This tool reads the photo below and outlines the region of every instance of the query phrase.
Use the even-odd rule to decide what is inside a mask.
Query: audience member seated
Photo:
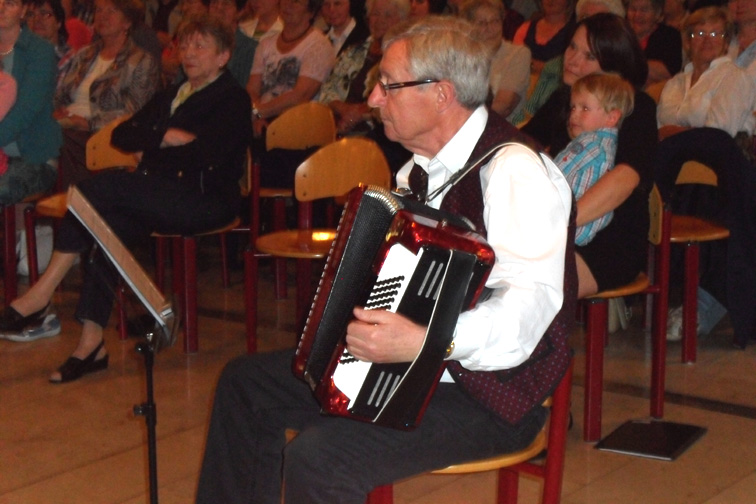
[[[350,0],[324,0],[320,12],[329,28],[326,35],[333,45],[334,51],[337,57],[343,49],[353,45],[359,44],[365,40],[369,34],[369,30],[362,18],[356,19],[350,15]]]
[[[577,201],[577,226],[583,225],[614,211],[613,220],[586,245],[576,247],[579,282],[579,296],[583,297],[627,284],[636,278],[639,273],[646,270],[647,261],[648,215],[648,197],[653,181],[653,156],[658,142],[655,118],[655,105],[652,99],[640,90],[645,83],[648,69],[645,58],[633,31],[623,18],[610,13],[599,13],[584,19],[579,23],[564,56],[563,84],[522,129],[555,154],[563,150],[570,140],[567,125],[570,109],[570,87],[580,78],[592,73],[603,72],[617,73],[634,86],[635,91],[633,112],[625,118],[619,130],[614,168],[609,171]]]
[[[492,56],[490,79],[490,87],[492,98],[490,108],[509,120],[523,107],[530,82],[530,52],[525,46],[512,44],[503,39],[502,28],[506,13],[501,0],[468,0],[461,5],[460,15],[473,24],[475,34],[491,51]]]
[[[716,197],[709,206],[691,192],[673,200],[685,212],[714,217],[727,224],[730,230],[725,261],[710,261],[701,267],[702,273],[698,298],[698,334],[707,335],[729,309],[737,345],[743,347],[756,330],[753,301],[756,297],[756,262],[750,246],[756,239],[756,230],[747,215],[756,215],[753,200],[756,188],[752,181],[754,169],[743,154],[751,151],[754,122],[753,110],[756,103],[756,83],[726,55],[734,30],[726,9],[721,7],[707,7],[691,12],[684,25],[684,45],[690,59],[684,70],[668,81],[661,94],[657,114],[661,141],[657,158],[657,182],[664,197],[671,198],[675,177],[685,161],[694,160],[702,162],[717,172],[720,186]],[[671,340],[681,339],[682,308],[670,310],[667,337]],[[714,256],[723,244],[717,242],[708,245]]]
[[[145,14],[141,0],[95,0],[95,42],[77,52],[71,59],[69,67],[61,79],[55,94],[55,109],[54,116],[63,127],[64,143],[60,158],[61,180],[64,188],[90,177],[90,172],[86,169],[85,148],[87,139],[106,124],[122,116],[136,112],[148,101],[159,86],[160,78],[158,63],[153,57],[135,44],[130,35],[131,28]]]
[[[0,61],[5,72],[15,79],[17,94],[15,103],[0,122],[0,149],[8,156],[6,172],[0,176],[0,207],[16,204],[28,196],[50,190],[54,185],[57,178],[56,166],[61,140],[60,127],[52,116],[52,101],[56,79],[56,57],[53,46],[33,33],[22,23],[30,0],[5,0],[2,9],[2,22],[0,26]]]
[[[65,13],[61,4],[60,0],[31,0],[28,7],[26,17],[26,25],[37,35],[48,41],[54,46],[56,54],[58,58],[58,74],[64,73],[68,63],[75,51],[68,43],[68,32],[66,28],[65,17]]]
[[[756,83],[756,2],[745,0],[732,0],[729,4],[736,26],[738,49],[736,64],[747,72],[751,79]]]
[[[546,62],[538,77],[536,84],[532,87],[522,109],[512,117],[511,122],[516,125],[522,125],[530,119],[562,83],[563,54],[560,55]],[[625,10],[621,0],[578,0],[575,11],[578,22],[596,13],[608,12],[625,18]]]
[[[430,14],[441,14],[446,6],[446,0],[410,0],[410,9],[409,20],[415,21]]]
[[[370,35],[363,43],[346,48],[338,57],[333,70],[323,85],[316,99],[329,105],[334,112],[339,133],[350,134],[357,132],[366,132],[374,126],[371,107],[367,103],[367,99],[377,80],[375,69],[382,56],[382,41],[386,32],[408,17],[409,4],[407,0],[368,0],[367,5],[368,26]]]
[[[252,15],[245,19],[242,19],[239,23],[239,28],[248,36],[258,41],[265,35],[269,33],[279,33],[283,27],[283,23],[279,15],[279,0],[248,0],[247,5],[248,10],[251,10]]]
[[[543,0],[540,11],[532,20],[526,21],[518,28],[513,40],[514,44],[525,45],[530,49],[532,61],[532,72],[536,75],[540,73],[545,63],[553,58],[562,54],[567,46],[575,26],[574,10],[575,0]]]
[[[664,0],[663,17],[663,23],[681,32],[682,30],[684,21],[689,13],[687,4],[687,0]]]
[[[196,504],[237,503],[275,504],[312,503],[363,504],[372,488],[446,465],[508,453],[528,445],[547,420],[540,399],[552,391],[566,370],[570,354],[566,339],[574,314],[574,264],[568,252],[571,190],[557,168],[519,144],[500,149],[486,164],[428,203],[433,207],[466,216],[487,237],[496,254],[496,263],[486,284],[493,293],[456,321],[454,345],[447,353],[447,371],[430,399],[421,422],[414,430],[405,431],[323,414],[308,385],[291,374],[292,351],[258,353],[236,359],[224,369],[217,386],[196,497]],[[487,113],[484,105],[488,90],[486,49],[470,37],[470,24],[453,16],[426,16],[412,28],[385,42],[384,56],[380,64],[382,79],[368,99],[384,118],[387,136],[415,152],[416,171],[426,172],[431,192],[466,163],[501,142],[522,140],[522,135],[497,115]],[[409,362],[417,356],[427,328],[388,310],[356,310],[345,332],[348,349],[355,358],[367,362]],[[399,187],[421,188],[408,182],[414,163],[410,161],[396,177]],[[421,85],[385,88],[425,78],[433,79]],[[287,443],[286,429],[298,430],[296,438]]]
[[[679,31],[662,23],[663,18],[664,0],[630,0],[627,6],[627,19],[637,36],[646,56],[649,67],[648,85],[666,80],[680,71],[682,64],[682,44],[681,35]]]
[[[204,0],[180,0],[176,8],[173,10],[172,15],[176,15],[180,18],[176,30],[174,30],[172,39],[168,45],[164,48],[161,57],[161,72],[163,85],[167,86],[178,81],[181,70],[181,66],[177,35],[176,34],[181,22],[185,22],[193,17],[206,15],[208,11]]]
[[[227,69],[242,87],[246,86],[258,46],[257,40],[249,37],[238,27],[239,18],[247,0],[210,0],[209,7],[209,15],[218,19],[235,34],[234,43],[234,48]]]
[[[172,39],[175,32],[176,26],[170,24],[171,16],[178,4],[180,0],[146,0],[146,6],[145,21],[147,25],[155,31],[162,47],[166,47]],[[174,16],[174,23],[176,19]]]
[[[127,247],[148,239],[152,232],[190,234],[203,232],[230,223],[237,214],[240,196],[238,183],[242,174],[251,132],[249,97],[225,68],[233,43],[233,33],[216,20],[205,17],[182,26],[179,36],[187,83],[160,92],[130,119],[117,127],[112,136],[113,145],[127,152],[142,153],[137,172],[118,170],[106,172],[83,182],[79,189]],[[54,335],[49,329],[50,300],[56,287],[82,252],[93,252],[86,264],[76,318],[82,325],[82,333],[75,351],[49,379],[54,383],[65,383],[108,367],[108,355],[103,343],[103,331],[112,310],[117,274],[99,249],[92,250],[93,238],[70,212],[63,218],[56,236],[56,245],[50,264],[37,283],[22,296],[13,301],[0,317],[0,329],[9,340],[26,341]]]
[[[252,100],[253,127],[255,138],[262,138],[268,121],[294,105],[311,100],[316,94],[334,66],[335,58],[333,47],[323,33],[313,27],[313,20],[320,8],[321,0],[281,0],[281,15],[284,25],[282,31],[277,35],[263,38],[257,51],[247,85],[247,90]]]

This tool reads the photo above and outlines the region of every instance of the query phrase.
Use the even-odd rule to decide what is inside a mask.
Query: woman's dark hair
[[[583,20],[577,25],[586,27],[588,44],[592,53],[603,71],[617,73],[639,89],[645,85],[648,73],[648,66],[646,58],[634,32],[625,19],[610,13],[598,13]]]
[[[60,0],[29,0],[28,5],[32,6],[36,9],[42,8],[45,4],[49,5],[53,13],[53,16],[60,25],[58,32],[58,44],[61,45],[66,43],[68,39],[68,33],[65,24],[65,13]]]

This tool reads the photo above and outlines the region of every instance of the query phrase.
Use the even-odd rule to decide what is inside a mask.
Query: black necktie
[[[417,197],[419,201],[425,201],[427,196],[428,186],[428,174],[422,167],[415,163],[409,175],[408,181],[409,183],[409,188],[413,194]]]

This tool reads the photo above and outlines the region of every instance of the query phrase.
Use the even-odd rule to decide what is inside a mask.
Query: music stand
[[[143,404],[133,406],[134,415],[144,416],[147,430],[150,497],[150,504],[158,504],[156,425],[156,405],[154,401],[153,373],[154,355],[157,351],[170,346],[175,342],[178,319],[175,315],[171,305],[165,298],[133,256],[103,219],[76,187],[72,186],[68,191],[67,207],[72,213],[92,235],[103,253],[108,257],[125,282],[155,319],[155,326],[152,331],[146,331],[144,335],[145,340],[136,344],[136,351],[144,356],[145,364],[147,399]]]

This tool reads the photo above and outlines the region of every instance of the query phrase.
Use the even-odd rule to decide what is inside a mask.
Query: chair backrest
[[[663,226],[664,210],[663,203],[660,192],[655,183],[649,195],[649,208],[650,222],[648,239],[650,243],[657,246],[662,242],[663,236]]]
[[[298,167],[295,176],[295,197],[300,201],[311,201],[322,198],[343,196],[359,184],[376,185],[387,188],[391,186],[391,173],[385,157],[376,143],[366,138],[352,137],[342,139],[320,148]]]
[[[716,173],[708,166],[696,161],[689,161],[684,163],[679,173],[675,183],[678,184],[701,184],[713,186],[718,186],[718,178]]]
[[[119,167],[132,168],[138,166],[138,161],[136,157],[133,153],[126,153],[116,148],[111,145],[111,138],[113,130],[120,124],[129,118],[130,114],[119,118],[109,123],[89,138],[86,144],[86,162],[87,168],[91,171],[97,171],[110,168]]]
[[[277,148],[296,150],[303,150],[311,147],[327,145],[336,139],[336,127],[333,113],[327,105],[315,102],[307,102],[293,107],[285,111],[269,124],[266,133],[266,150]]]

